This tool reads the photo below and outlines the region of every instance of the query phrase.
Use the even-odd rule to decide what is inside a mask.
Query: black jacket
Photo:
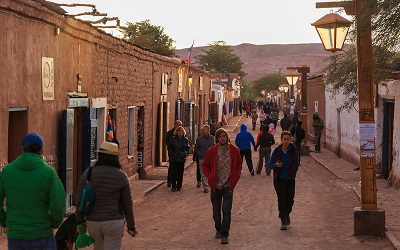
[[[295,126],[297,127],[293,127],[290,132],[291,132],[292,136],[296,135],[296,143],[301,143],[302,141],[305,137],[305,130],[300,126]]]
[[[168,147],[168,151],[169,161],[172,162],[185,162],[188,154],[189,154],[190,147],[188,138],[183,136],[181,137],[175,136],[174,135],[169,142]]]

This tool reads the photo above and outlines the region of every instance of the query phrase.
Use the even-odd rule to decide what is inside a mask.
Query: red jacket
[[[216,190],[216,182],[217,180],[216,175],[216,171],[218,160],[218,145],[214,145],[208,150],[202,163],[203,172],[208,179],[208,183],[212,191],[215,192]],[[242,162],[239,149],[235,146],[229,143],[230,151],[230,164],[231,168],[230,183],[230,190],[232,191],[235,187],[239,179],[241,174]]]

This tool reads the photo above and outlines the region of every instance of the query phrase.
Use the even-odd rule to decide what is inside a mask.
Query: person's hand
[[[282,162],[278,160],[275,164],[275,165],[277,168],[281,168],[283,164]]]
[[[138,233],[136,230],[136,229],[131,230],[133,229],[127,229],[127,233],[132,237],[134,237],[139,234]]]

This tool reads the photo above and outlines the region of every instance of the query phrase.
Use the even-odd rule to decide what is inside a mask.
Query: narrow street
[[[281,231],[277,208],[277,200],[273,186],[272,176],[266,176],[264,168],[262,175],[251,176],[248,171],[246,163],[243,164],[242,176],[234,192],[231,229],[229,240],[229,245],[221,245],[219,240],[214,239],[215,232],[209,195],[204,193],[202,188],[196,188],[195,165],[190,166],[185,172],[183,188],[181,192],[172,193],[168,187],[164,184],[135,205],[135,218],[139,233],[138,237],[131,238],[125,235],[123,239],[123,249],[218,249],[222,248],[237,249],[280,249],[286,247],[294,249],[336,249],[340,247],[344,249],[392,249],[385,239],[370,237],[355,238],[353,234],[353,208],[359,204],[354,192],[308,156],[302,158],[302,165],[298,171],[295,202],[291,218],[292,222],[287,231]],[[259,153],[253,151],[253,166],[257,163]],[[250,117],[241,119],[250,127]],[[236,131],[230,134],[231,142],[234,142]],[[280,127],[275,138],[278,144]],[[258,130],[252,132],[255,137]]]

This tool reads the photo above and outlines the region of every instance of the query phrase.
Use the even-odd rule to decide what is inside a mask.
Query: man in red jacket
[[[208,179],[208,183],[211,189],[210,197],[213,209],[213,218],[215,223],[216,233],[216,238],[221,238],[221,244],[228,244],[228,239],[231,220],[231,213],[233,197],[233,191],[240,177],[242,162],[239,149],[235,146],[229,143],[227,131],[221,128],[216,131],[215,138],[215,145],[208,150],[202,164],[203,172]],[[221,207],[223,216],[221,221]]]

